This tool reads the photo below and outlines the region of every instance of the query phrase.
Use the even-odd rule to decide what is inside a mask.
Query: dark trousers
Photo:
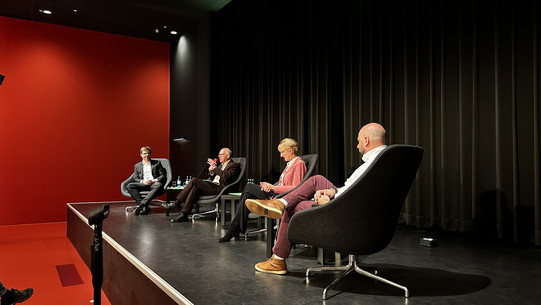
[[[201,195],[215,195],[219,194],[221,190],[220,186],[209,181],[198,178],[192,178],[186,187],[181,191],[177,197],[177,200],[184,203],[181,211],[187,214],[191,211],[192,207]]]
[[[127,185],[127,190],[131,197],[135,199],[136,203],[140,206],[148,206],[154,198],[159,196],[164,193],[164,189],[162,183],[156,182],[150,185],[146,185],[141,183],[136,182],[132,182]],[[148,192],[143,198],[142,193],[141,195],[142,190]]]
[[[241,233],[245,233],[248,223],[248,216],[250,212],[246,206],[244,202],[248,199],[267,199],[276,194],[272,192],[263,192],[258,184],[247,184],[242,192],[241,197],[238,203],[236,208],[236,212],[235,216],[231,220],[230,228],[234,229],[237,228]]]

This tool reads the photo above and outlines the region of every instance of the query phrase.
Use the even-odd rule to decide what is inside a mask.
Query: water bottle
[[[176,183],[177,187],[181,187],[182,184],[180,176],[178,176],[177,181],[177,185]]]
[[[187,176],[186,179],[185,186],[187,186],[190,181],[190,176]]]

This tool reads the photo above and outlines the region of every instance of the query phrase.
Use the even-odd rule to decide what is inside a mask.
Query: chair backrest
[[[164,185],[164,189],[166,189],[171,185],[173,174],[172,176],[172,171],[170,161],[166,158],[153,158],[154,160],[158,160],[166,171],[167,178],[165,183]]]
[[[166,181],[164,185],[164,190],[168,188],[170,185],[172,181],[172,171],[170,161],[166,158],[153,158],[151,159],[159,161],[165,170],[166,172],[167,177]],[[131,198],[131,195],[128,193],[127,188],[127,184],[132,180],[134,173],[131,174],[129,178],[122,182],[121,185],[121,193],[125,196]]]
[[[243,177],[246,169],[246,164],[247,162],[245,157],[237,157],[233,158],[230,158],[237,163],[239,163],[240,167],[241,170],[237,179],[233,182],[229,184],[222,189],[219,194],[215,195],[204,196],[200,196],[197,202],[197,204],[215,203],[220,197],[223,194],[230,191],[233,187],[239,184]]]
[[[423,156],[423,149],[417,146],[403,145],[391,145],[384,149],[359,179],[346,191],[337,198],[324,205],[301,211],[293,216],[290,221],[287,236],[291,243],[303,243],[345,254],[366,255],[380,251],[388,245],[394,234],[399,216],[405,200],[413,182]]]
[[[240,171],[239,175],[236,180],[232,183],[226,186],[222,191],[229,190],[234,186],[238,185],[243,178],[246,168],[247,159],[244,157],[236,157],[231,159],[237,163],[239,163],[241,171]]]
[[[302,155],[301,158],[305,163],[307,170],[302,180],[297,186],[292,189],[282,193],[276,195],[275,198],[280,198],[286,195],[297,188],[309,178],[313,173],[317,163],[318,158],[318,154],[309,154],[307,155]]]

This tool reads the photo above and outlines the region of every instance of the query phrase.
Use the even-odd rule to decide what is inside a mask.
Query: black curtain
[[[397,0],[367,1],[234,0],[214,16],[212,24],[211,71],[211,106],[213,114],[212,152],[223,146],[231,146],[235,155],[248,157],[247,177],[274,183],[283,168],[276,146],[283,137],[293,137],[300,143],[301,154],[318,153],[320,157],[317,171],[339,186],[361,162],[356,140],[358,129],[368,122],[377,121],[387,129],[389,142],[424,146],[425,156],[416,181],[407,200],[401,222],[423,228],[438,227],[453,231],[472,232],[481,236],[541,245],[539,78],[539,5],[534,1],[402,1]]]

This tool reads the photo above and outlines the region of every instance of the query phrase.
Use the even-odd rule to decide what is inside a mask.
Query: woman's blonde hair
[[[285,138],[279,143],[278,147],[278,151],[282,152],[283,151],[288,149],[292,149],[294,154],[297,155],[298,155],[298,146],[297,142],[293,139],[289,138]]]

